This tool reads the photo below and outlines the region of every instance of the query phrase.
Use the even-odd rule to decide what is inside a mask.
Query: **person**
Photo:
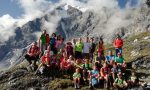
[[[104,66],[100,69],[100,73],[102,78],[105,82],[104,84],[107,89],[111,84],[110,80],[111,72],[110,68],[109,68],[107,63],[106,62],[102,65]]]
[[[123,57],[122,56],[120,52],[119,52],[117,56],[116,58],[115,56],[115,61],[117,64],[119,69],[123,72],[125,72],[126,68],[126,64]]]
[[[91,70],[90,75],[90,79],[89,82],[91,88],[91,86],[94,87],[98,87],[100,76],[99,71],[96,66],[93,66],[93,70]]]
[[[94,42],[94,38],[95,37],[91,38],[91,42],[90,46],[91,44],[90,49],[90,57],[92,61],[93,59],[93,55],[95,51],[96,45]]]
[[[57,51],[55,46],[56,42],[56,35],[57,34],[53,33],[50,39],[50,43],[51,49],[54,53],[55,55]]]
[[[114,46],[116,51],[116,57],[118,53],[120,53],[122,54],[123,41],[119,35],[117,35],[117,36],[113,43]]]
[[[75,59],[82,59],[82,54],[83,46],[82,39],[80,37],[79,40],[75,45]]]
[[[46,76],[50,76],[48,75],[50,68],[50,59],[49,52],[45,52],[47,53],[45,54],[41,57],[41,64],[39,64],[39,66],[36,72],[38,74]]]
[[[117,73],[119,72],[118,68],[117,63],[115,63],[114,62],[113,67],[111,70],[113,79],[114,81],[117,77]]]
[[[86,36],[85,41],[83,44],[83,55],[82,53],[83,57],[82,55],[83,59],[89,59],[90,57],[90,44],[88,36],[87,38]]]
[[[45,55],[47,51],[48,52],[50,57],[53,56],[53,51],[51,51],[51,49],[50,45],[46,48],[48,49],[44,51],[44,53]]]
[[[132,74],[129,79],[128,81],[128,85],[132,87],[138,85],[139,85],[139,79],[136,75],[136,72],[132,72]]]
[[[110,63],[111,60],[114,60],[114,55],[113,55],[111,50],[107,53],[109,54],[105,57],[107,62]]]
[[[103,61],[104,59],[104,51],[103,40],[102,37],[96,47],[96,53],[97,57],[96,55],[96,61],[97,59],[100,63],[102,59]]]
[[[53,79],[57,76],[58,76],[59,71],[60,67],[60,60],[56,58],[58,57],[56,57],[57,55],[56,56],[55,54],[51,56],[50,69],[51,75]]]
[[[47,42],[47,34],[46,30],[43,30],[43,32],[40,37],[40,41],[39,39],[41,52],[42,54],[46,48]]]
[[[60,44],[57,49],[60,50],[60,49],[64,49],[65,47],[64,38],[61,38],[60,40]]]
[[[46,34],[46,50],[47,48],[50,44],[50,38],[49,34]]]
[[[66,61],[69,59],[65,56],[61,62],[60,65],[60,70],[61,70],[63,74],[68,74],[66,73],[70,71],[67,70],[70,70],[70,64]]]
[[[80,81],[81,77],[80,70],[81,69],[77,68],[75,73],[73,75],[74,85],[76,89],[79,89],[80,87]]]
[[[32,65],[32,59],[33,61],[33,66],[36,66],[36,63],[39,58],[40,51],[38,45],[37,47],[37,42],[33,42],[26,55],[25,54],[25,59],[28,61],[29,65]]]
[[[124,78],[123,77],[121,72],[120,72],[117,74],[118,78],[116,78],[113,84],[113,86],[117,89],[121,90],[125,90],[126,89],[128,85]]]
[[[67,42],[66,45],[65,49],[68,59],[70,55],[73,56],[73,47],[71,42]]]
[[[87,81],[88,75],[90,71],[91,69],[92,71],[92,65],[89,61],[89,59],[85,59],[85,63],[82,65],[83,71],[83,80],[86,81]]]

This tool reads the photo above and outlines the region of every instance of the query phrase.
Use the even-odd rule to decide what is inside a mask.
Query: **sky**
[[[0,0],[0,17],[6,14],[8,14],[12,16],[13,18],[17,18],[21,16],[24,12],[23,10],[16,1],[17,0]],[[125,8],[126,5],[128,1],[131,1],[131,6],[132,6],[136,5],[137,1],[138,0],[118,0],[118,5],[119,3],[120,8],[123,8],[121,9]],[[56,2],[60,0],[51,0],[52,2]]]

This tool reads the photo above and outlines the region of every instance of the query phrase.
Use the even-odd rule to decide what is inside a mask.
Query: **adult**
[[[95,37],[91,38],[91,41],[90,46],[91,44],[90,49],[90,58],[93,59],[93,55],[95,51],[96,45],[94,42],[94,38]]]
[[[83,54],[82,55],[84,56],[82,56],[84,59],[86,59],[84,58],[89,59],[90,55],[90,44],[88,36],[87,38],[86,36],[85,41],[83,44]]]
[[[121,72],[117,74],[118,78],[116,78],[113,84],[113,86],[119,90],[123,90],[121,89],[125,90],[127,87],[128,86],[127,83],[123,77]]]
[[[122,54],[122,51],[123,41],[119,35],[117,35],[117,36],[113,43],[114,46],[116,51],[116,57],[119,52]]]
[[[67,42],[65,48],[66,53],[68,58],[69,58],[70,55],[73,56],[73,47],[71,42]]]
[[[38,45],[37,47],[37,42],[33,42],[26,55],[25,56],[26,59],[31,66],[33,60],[33,65],[36,66],[36,63],[39,57],[40,51]]]
[[[47,33],[46,30],[43,30],[42,34],[41,34],[39,42],[40,42],[40,49],[42,53],[43,53],[46,48],[47,43],[48,41],[47,37]]]
[[[75,45],[75,59],[82,59],[82,54],[83,46],[82,39],[80,37],[79,40]]]
[[[113,55],[111,50],[107,53],[109,54],[105,57],[107,62],[108,62],[109,64],[112,59],[113,61],[115,56]]]

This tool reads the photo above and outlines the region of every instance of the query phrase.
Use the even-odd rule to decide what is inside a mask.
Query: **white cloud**
[[[49,11],[51,11],[54,7],[59,5],[62,4],[68,4],[73,6],[77,6],[94,10],[94,11],[100,15],[105,15],[103,10],[103,7],[106,7],[110,9],[110,12],[107,13],[113,14],[112,15],[108,21],[107,26],[108,31],[117,28],[118,26],[122,26],[127,24],[131,21],[125,18],[128,14],[129,16],[131,12],[127,11],[131,8],[128,6],[127,5],[127,9],[121,10],[119,8],[117,0],[87,0],[87,2],[88,3],[81,2],[78,0],[61,0],[57,3],[54,4],[52,3],[48,0],[11,0],[17,2],[18,2],[18,4],[24,11],[24,12],[19,18],[15,19],[9,15],[4,15],[1,17],[0,18],[0,37],[1,42],[7,41],[11,35],[12,36],[15,35],[13,27],[15,23],[16,26],[21,26],[27,22],[34,19],[38,17],[40,17]],[[59,20],[59,18],[50,18],[52,19],[44,23],[44,25],[43,26],[51,32],[55,30],[57,25],[57,23]],[[138,0],[138,5],[140,5],[140,3],[144,0]]]

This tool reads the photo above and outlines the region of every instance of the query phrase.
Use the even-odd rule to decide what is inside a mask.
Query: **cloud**
[[[8,40],[10,36],[14,36],[15,34],[13,30],[15,28],[13,27],[15,22],[16,22],[16,19],[15,19],[8,14],[5,14],[7,15],[2,15],[4,16],[0,17],[0,42],[3,42]]]
[[[113,30],[111,29],[115,29],[119,27],[117,26],[121,26],[129,24],[129,23],[131,20],[132,19],[127,19],[124,17],[130,16],[131,11],[130,13],[129,9],[131,9],[130,2],[131,4],[131,0],[129,0],[128,4],[127,4],[125,9],[123,10],[120,9],[118,4],[117,0],[60,0],[55,3],[52,3],[51,0],[12,0],[13,2],[17,2],[20,7],[21,8],[22,8],[24,13],[19,17],[18,18],[14,18],[7,14],[8,15],[2,15],[4,16],[0,17],[0,34],[1,42],[4,42],[8,40],[9,38],[10,37],[15,35],[14,31],[16,26],[21,26],[28,22],[29,21],[34,19],[38,17],[40,17],[51,11],[57,6],[62,4],[66,4],[74,6],[82,7],[96,12],[100,17],[100,15],[104,15],[107,13],[104,11],[104,7],[108,8],[109,10],[108,14],[112,14],[110,18],[108,20],[106,25],[105,25],[107,30],[112,32]],[[60,18],[58,15],[57,18],[55,17],[50,20],[44,22],[43,27],[44,27],[49,30],[48,31],[48,32],[52,32],[55,31],[57,24]],[[144,0],[137,0],[137,6],[141,4],[140,3]],[[14,28],[12,28],[13,26]],[[15,24],[15,27],[14,26]]]

